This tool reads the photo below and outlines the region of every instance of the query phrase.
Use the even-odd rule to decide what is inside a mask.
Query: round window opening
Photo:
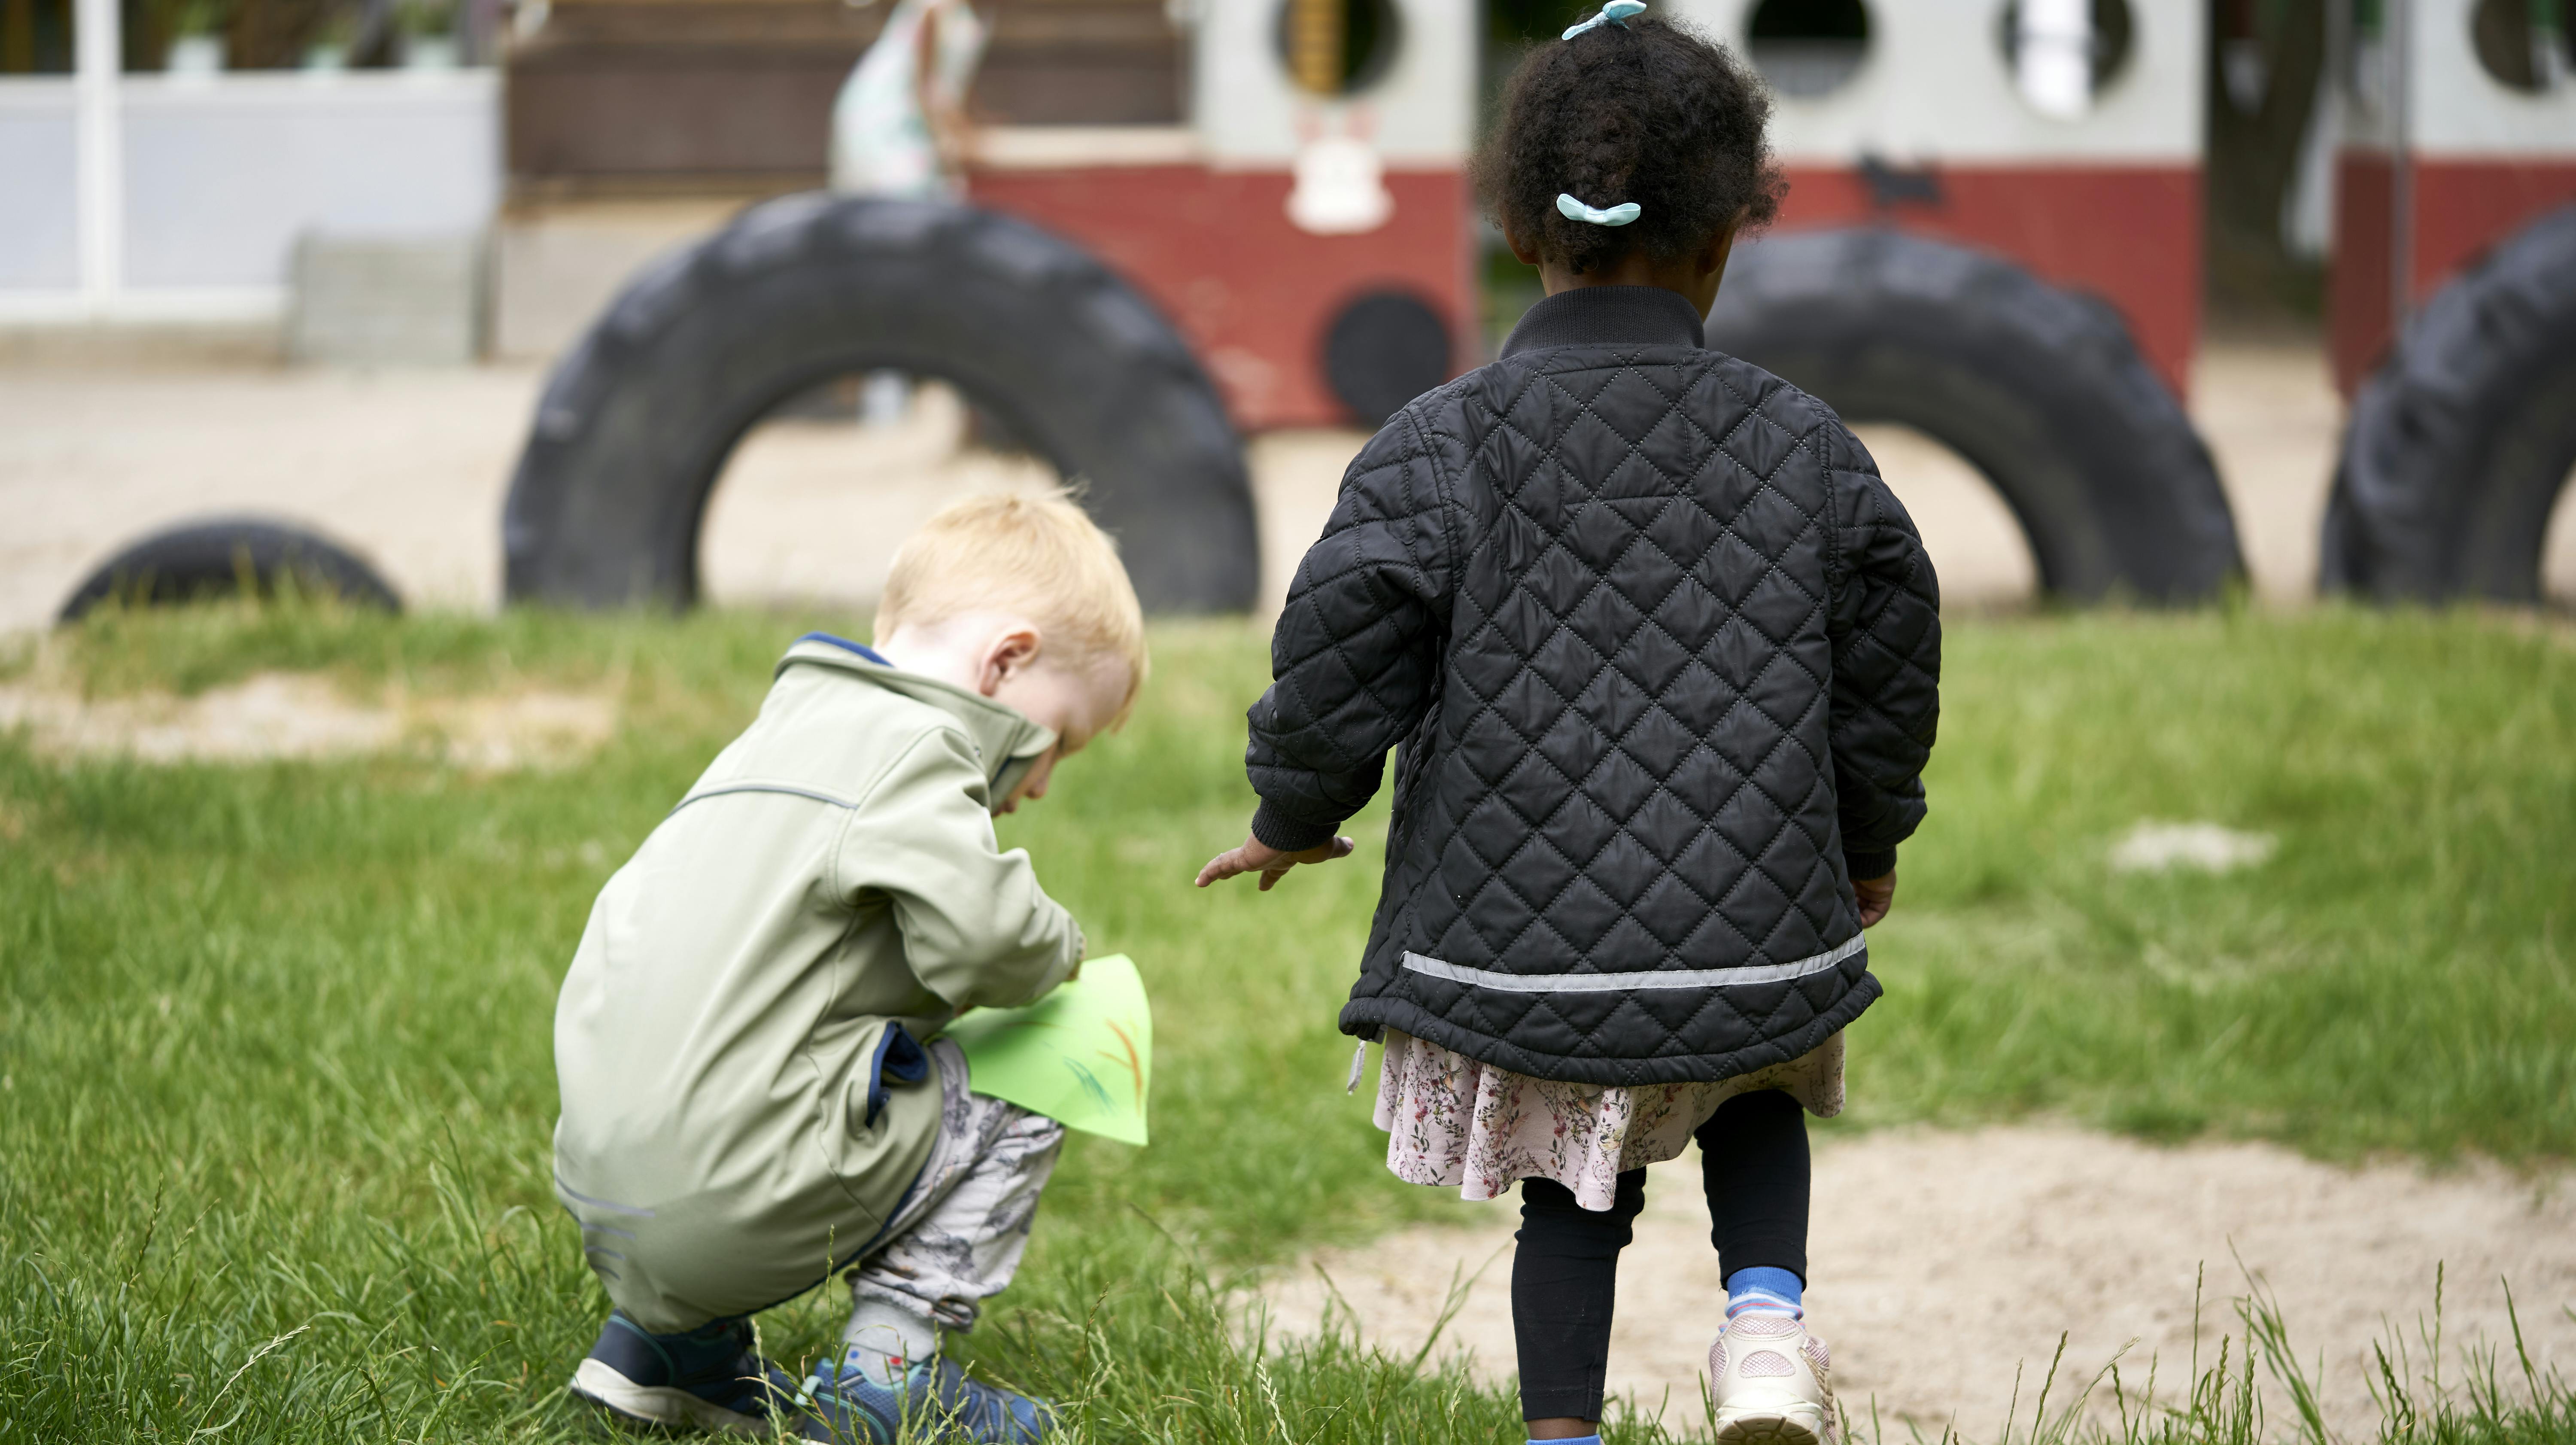
[[[2134,22],[2127,0],[2007,0],[1999,16],[1997,39],[2017,90],[2035,110],[2062,119],[2078,119],[2093,109],[2098,99],[2121,75],[2133,50]]]
[[[1394,64],[1401,42],[1401,16],[1393,0],[1283,0],[1278,12],[1275,39],[1280,60],[1299,89],[1318,96],[1342,96],[1362,91],[1382,80]]]
[[[2576,71],[2576,27],[2570,27],[2566,0],[2480,0],[2471,14],[2471,38],[2479,64],[2494,80],[2512,89],[2528,93],[2550,92],[2565,86]]]
[[[1871,30],[1869,10],[1862,0],[1759,0],[1747,23],[1746,50],[1754,65],[1779,95],[1806,99],[1826,95],[1848,84],[1866,59]]]

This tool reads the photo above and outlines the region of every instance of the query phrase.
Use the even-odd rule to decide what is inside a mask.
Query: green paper
[[[972,1089],[1055,1119],[1069,1127],[1142,1146],[1147,1142],[1147,1103],[1151,1071],[1152,1028],[1150,1007],[1139,972],[1129,957],[1117,955],[1086,960],[1076,977],[1025,1008],[972,1010],[949,1026],[944,1035],[958,1044],[969,1062]]]

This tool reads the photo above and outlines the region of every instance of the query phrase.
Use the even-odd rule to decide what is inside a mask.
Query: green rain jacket
[[[562,1109],[553,1152],[558,1197],[581,1223],[586,1255],[612,1300],[647,1330],[670,1333],[765,1307],[809,1288],[871,1247],[931,1154],[941,1115],[936,1065],[919,1046],[967,1007],[1025,1005],[1063,981],[1084,955],[1079,927],[1040,887],[1025,851],[999,849],[990,808],[1055,737],[1014,710],[950,685],[897,670],[858,645],[811,633],[786,652],[756,722],[721,754],[599,895],[560,994],[554,1032]]]

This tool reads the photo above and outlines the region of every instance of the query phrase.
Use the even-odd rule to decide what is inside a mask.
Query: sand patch
[[[2379,1415],[2364,1381],[2372,1344],[2400,1328],[2426,1363],[2416,1326],[2432,1312],[2436,1266],[2445,1267],[2443,1380],[2456,1382],[2460,1348],[2495,1347],[2514,1372],[2503,1280],[2508,1281],[2534,1361],[2576,1375],[2576,1171],[2524,1178],[2485,1164],[2434,1175],[2409,1165],[2328,1166],[2266,1144],[2203,1144],[2167,1149],[2062,1127],[1997,1127],[1969,1133],[1901,1130],[1836,1140],[1817,1151],[1809,1304],[1815,1331],[1832,1344],[1844,1407],[1864,1419],[1873,1395],[1884,1418],[1997,1439],[2019,1368],[2028,1368],[2021,1399],[2025,1427],[2037,1381],[2066,1331],[2067,1370],[2080,1383],[2129,1345],[2121,1372],[2133,1390],[2159,1360],[2158,1395],[2169,1400],[2186,1379],[2193,1347],[2195,1273],[2207,1267],[2207,1291],[2197,1312],[2206,1369],[2221,1331],[2242,1332],[2230,1300],[2247,1292],[2239,1258],[2272,1292],[2321,1392],[2328,1426],[2345,1438],[2370,1438]],[[1415,1227],[1356,1249],[1325,1250],[1267,1290],[1277,1323],[1298,1334],[1318,1328],[1331,1276],[1366,1339],[1408,1354],[1421,1347],[1454,1273],[1481,1274],[1437,1353],[1468,1352],[1480,1377],[1507,1381],[1514,1367],[1508,1289],[1516,1201],[1459,1206],[1466,1227]],[[1622,1259],[1609,1385],[1650,1405],[1665,1395],[1695,1414],[1707,1347],[1722,1316],[1723,1291],[1693,1154],[1654,1170],[1635,1242]]]
[[[2237,831],[2212,822],[2168,823],[2142,819],[2112,847],[2109,859],[2114,872],[2169,872],[2184,868],[2213,873],[2231,872],[2267,861],[2277,849],[2277,838],[2271,834]]]
[[[351,699],[323,677],[265,672],[242,682],[184,698],[167,692],[93,699],[35,684],[0,685],[0,730],[25,729],[37,751],[55,756],[126,756],[153,763],[326,758],[403,750],[423,753],[455,766],[487,771],[559,766],[586,757],[614,735],[617,706],[607,695],[531,689],[503,694],[421,697],[392,694],[373,702]]]
[[[2033,606],[2040,590],[2037,560],[2018,520],[1986,477],[1951,448],[1914,428],[1890,424],[1863,424],[1852,428],[1917,527],[1938,580],[1943,613],[2015,611]]]

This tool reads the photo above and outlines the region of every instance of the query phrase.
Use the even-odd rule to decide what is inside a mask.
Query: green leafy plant
[[[159,10],[161,21],[167,33],[174,38],[219,35],[231,19],[232,0],[162,0]]]
[[[398,26],[404,35],[417,38],[450,36],[455,32],[458,12],[455,0],[400,0],[396,12]]]

